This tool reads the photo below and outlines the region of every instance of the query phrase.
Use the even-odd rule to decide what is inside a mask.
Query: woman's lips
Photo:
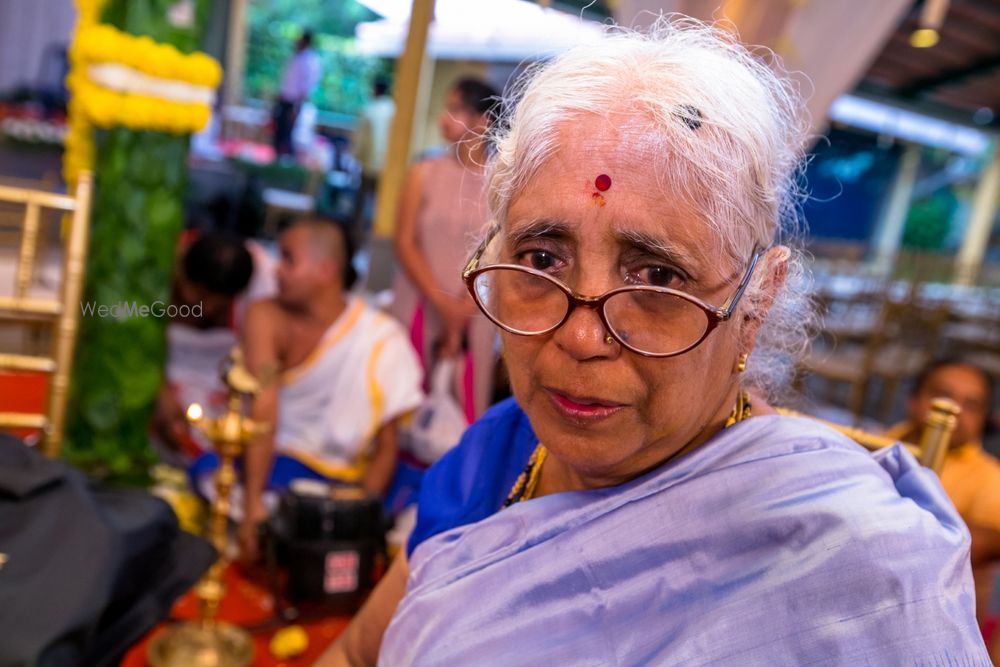
[[[594,397],[577,396],[552,389],[546,389],[546,391],[559,412],[575,421],[598,421],[611,416],[622,410],[625,405]]]

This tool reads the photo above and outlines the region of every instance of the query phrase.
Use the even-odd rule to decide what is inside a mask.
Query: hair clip
[[[679,118],[692,130],[696,130],[700,128],[702,124],[701,120],[702,116],[701,112],[696,107],[689,105],[680,105],[675,113],[675,115]]]

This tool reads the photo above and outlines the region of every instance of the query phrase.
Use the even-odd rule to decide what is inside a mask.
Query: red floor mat
[[[227,592],[220,609],[220,620],[243,626],[257,625],[267,621],[273,617],[271,596],[263,584],[245,573],[239,565],[231,565],[225,573]],[[329,645],[345,628],[351,619],[348,615],[333,615],[317,620],[298,623],[306,630],[309,637],[309,647],[304,653],[291,659],[279,660],[273,657],[269,649],[269,643],[280,627],[262,633],[254,634],[255,659],[253,665],[263,667],[273,666],[292,667],[312,665]],[[161,625],[152,631],[149,636],[133,648],[121,663],[121,667],[147,667],[146,652],[148,644],[155,635],[164,630],[165,626]],[[198,608],[197,600],[190,591],[175,604],[173,611],[173,617],[187,619],[197,618]]]

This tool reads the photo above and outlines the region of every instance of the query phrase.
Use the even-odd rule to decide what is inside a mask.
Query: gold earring
[[[739,356],[735,365],[735,369],[737,373],[743,373],[746,368],[748,357],[748,353],[743,353],[739,355]]]
[[[613,338],[610,334],[606,334],[604,338],[604,342],[609,345],[613,344],[614,343],[614,339]]]

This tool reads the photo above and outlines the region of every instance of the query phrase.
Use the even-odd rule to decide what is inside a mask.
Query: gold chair
[[[919,443],[901,443],[925,466],[940,474],[960,410],[959,406],[949,399],[937,398],[932,401],[931,409],[924,421]],[[870,433],[857,428],[841,425],[788,409],[778,408],[778,412],[783,415],[804,417],[821,423],[847,436],[870,451],[874,451],[895,444],[898,440]]]
[[[920,369],[931,359],[947,316],[947,310],[939,305],[924,305],[916,299],[917,288],[915,284],[908,299],[898,303],[885,298],[876,320],[871,327],[866,341],[860,344],[814,349],[798,367],[796,383],[801,391],[807,376],[817,376],[824,379],[829,387],[830,383],[841,383],[849,385],[848,409],[859,420],[868,397],[868,386],[871,379],[878,378],[881,382],[877,417],[884,422],[889,419],[900,384],[905,380],[916,376]]]
[[[21,224],[23,216],[23,207],[6,201],[0,201],[0,247],[17,245],[21,234]],[[0,186],[50,191],[56,188],[58,182],[52,173],[47,173],[40,179],[29,179],[0,175]]]
[[[79,318],[89,233],[89,222],[92,188],[92,174],[82,173],[74,197],[36,189],[0,186],[0,201],[25,207],[13,296],[0,296],[0,318],[10,321],[33,322],[43,321],[53,327],[52,356],[0,353],[0,370],[50,374],[45,413],[0,412],[0,427],[42,429],[41,449],[47,456],[57,457],[60,453],[68,393],[68,387]],[[57,298],[36,298],[28,295],[38,244],[41,213],[44,208],[71,214],[68,227],[64,229],[65,247],[63,252],[61,283]]]

